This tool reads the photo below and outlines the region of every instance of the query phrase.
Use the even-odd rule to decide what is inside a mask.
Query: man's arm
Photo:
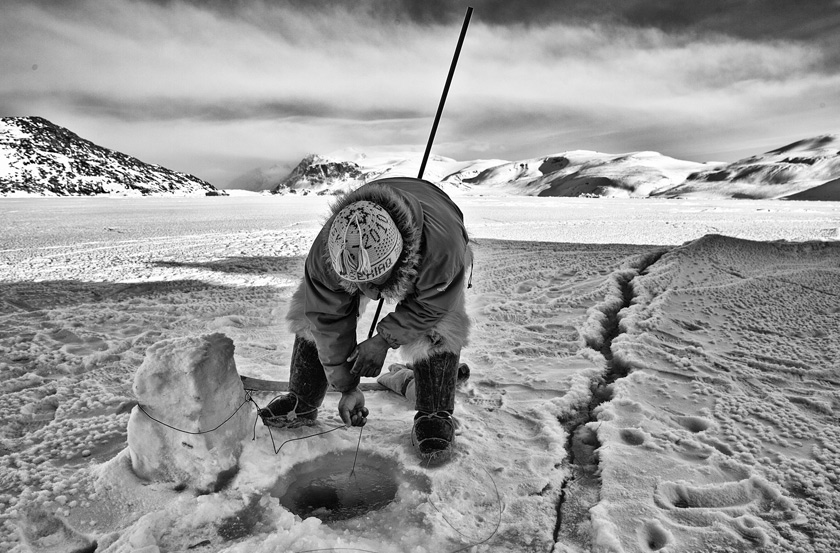
[[[305,314],[311,325],[310,327],[317,346],[319,358],[324,368],[328,382],[337,390],[343,392],[354,389],[358,385],[359,377],[350,373],[350,364],[346,361],[356,345],[356,324],[358,315],[359,299],[358,295],[350,295],[336,283],[331,285],[324,270],[319,270],[317,258],[311,254],[307,260],[304,277],[306,286]]]
[[[342,393],[338,406],[339,415],[346,426],[365,426],[369,412],[365,405],[364,395],[358,388],[359,376],[350,372],[351,364],[346,360],[356,344],[356,324],[358,313],[359,297],[348,293],[339,286],[329,286],[329,278],[319,278],[315,275],[327,273],[318,270],[317,262],[310,262],[313,256],[307,259],[304,277],[307,289],[305,305],[305,315],[311,324],[310,328],[316,343],[320,360],[323,366],[327,380],[331,386]]]

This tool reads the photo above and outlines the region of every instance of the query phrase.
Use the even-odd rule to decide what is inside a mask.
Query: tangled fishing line
[[[152,416],[141,404],[137,404],[138,409],[153,421],[178,432],[190,435],[201,435],[210,433],[216,431],[233,418],[246,404],[251,403],[254,405],[258,414],[261,409],[248,390],[245,390],[245,399],[231,415],[214,428],[202,431],[190,431],[178,428],[162,421]],[[346,427],[344,425],[340,425],[325,431],[316,433],[306,436],[298,437],[289,439],[281,443],[279,447],[277,446],[271,431],[271,427],[267,426],[272,443],[272,447],[276,455],[288,443],[306,439],[330,433]],[[253,429],[254,434],[252,440],[256,440],[256,430],[260,417],[257,415],[254,422]],[[361,440],[361,432],[360,430],[359,447]],[[356,453],[358,456],[358,445]]]
[[[448,553],[459,553],[489,542],[498,532],[501,524],[503,513],[503,506],[500,493],[491,473],[485,468],[484,470],[492,483],[496,498],[496,503],[498,507],[498,517],[494,529],[486,538],[476,541],[463,533],[449,521],[438,506],[432,501],[431,497],[427,498],[428,502],[441,517],[445,523],[449,526],[469,544]],[[137,404],[138,409],[151,420],[175,431],[190,435],[202,435],[216,431],[229,421],[248,403],[252,403],[257,411],[253,427],[253,433],[252,441],[256,439],[257,424],[260,419],[259,413],[261,409],[260,405],[254,400],[249,390],[245,390],[245,398],[232,414],[214,428],[207,430],[192,431],[181,429],[153,417],[141,404]],[[266,426],[271,440],[273,452],[277,455],[285,445],[291,442],[312,438],[330,433],[346,427],[342,424],[323,431],[304,436],[287,439],[277,446],[270,426]],[[374,551],[355,548],[326,548],[324,549],[312,549],[299,551],[296,553],[311,553],[327,551],[354,551],[362,553],[379,553]],[[350,476],[354,475],[364,427],[360,427],[359,437]]]

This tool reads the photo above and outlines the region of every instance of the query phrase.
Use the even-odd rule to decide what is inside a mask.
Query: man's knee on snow
[[[438,353],[450,352],[458,354],[467,344],[471,322],[465,311],[459,310],[446,314],[435,327],[415,341],[405,345],[400,348],[401,355],[406,363],[410,363],[427,358]]]

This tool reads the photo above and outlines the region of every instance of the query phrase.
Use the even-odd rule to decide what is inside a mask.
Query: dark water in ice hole
[[[431,490],[426,476],[406,474],[396,460],[360,451],[352,476],[351,471],[356,451],[352,449],[341,452],[331,453],[293,467],[278,479],[270,494],[279,499],[280,504],[302,518],[315,517],[327,522],[351,519],[385,507],[394,500],[401,485],[407,485],[427,493]]]

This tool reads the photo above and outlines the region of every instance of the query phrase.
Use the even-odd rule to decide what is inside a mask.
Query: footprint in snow
[[[664,512],[662,520],[677,527],[698,528],[718,528],[753,547],[764,547],[771,542],[771,536],[776,532],[772,529],[781,522],[797,521],[801,516],[790,499],[784,497],[773,485],[756,476],[738,481],[696,486],[688,482],[660,482],[654,493],[654,503]]]

